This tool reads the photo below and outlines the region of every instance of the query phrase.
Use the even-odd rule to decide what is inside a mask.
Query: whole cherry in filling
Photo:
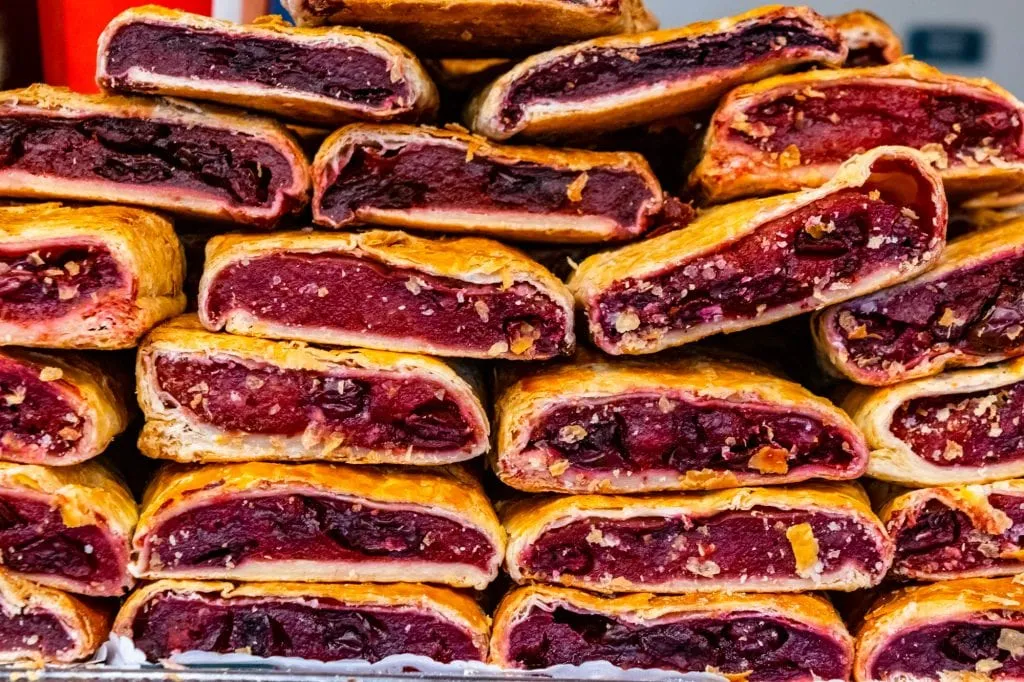
[[[359,659],[373,662],[399,653],[427,656],[441,662],[460,660],[481,660],[480,652],[466,631],[436,615],[407,608],[387,609],[347,605],[332,599],[303,600],[265,599],[224,599],[213,596],[187,597],[163,592],[147,602],[133,623],[133,642],[153,661],[187,650],[229,653],[245,650],[257,656],[285,656],[324,661]]]
[[[84,417],[75,410],[54,383],[40,378],[40,369],[0,357],[0,451],[6,459],[33,463],[61,457],[72,451],[83,437]]]
[[[1024,635],[1024,625],[1017,614],[995,611],[985,614],[985,620],[949,621],[918,628],[895,637],[882,648],[872,666],[872,679],[898,675],[937,679],[940,672],[975,671],[987,663],[995,665],[994,676],[1018,679],[1024,672],[1024,660],[1011,655],[1010,647],[1000,645],[1001,640],[1019,641]]]

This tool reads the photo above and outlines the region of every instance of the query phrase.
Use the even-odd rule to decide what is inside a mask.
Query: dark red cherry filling
[[[993,534],[981,528],[977,528],[965,512],[949,507],[937,499],[929,500],[924,506],[890,522],[889,529],[896,545],[894,570],[905,573],[919,572],[933,574],[959,572],[998,567],[1006,568],[1010,572],[1018,570],[1022,560],[1019,555],[1024,546],[1024,507],[1020,497],[993,493],[988,496],[988,503],[1008,516],[1013,524],[1000,534]]]
[[[177,653],[195,651],[222,653],[243,652],[262,657],[281,656],[323,661],[359,659],[374,662],[395,654],[423,655],[444,663],[459,660],[481,660],[482,655],[467,631],[436,615],[400,605],[393,609],[355,606],[324,598],[291,601],[277,598],[223,598],[212,595],[180,596],[172,592],[164,592],[156,595],[143,606],[132,625],[134,643],[153,662]]]
[[[767,152],[780,153],[792,146],[799,149],[801,162],[806,164],[843,162],[852,154],[885,145],[902,145],[935,152],[947,158],[937,165],[976,167],[990,158],[1014,161],[1024,158],[1019,113],[1010,103],[994,96],[955,93],[946,88],[911,87],[894,79],[887,82],[819,82],[798,91],[774,96],[744,110],[745,120],[742,126],[734,125],[730,132],[732,137]]]
[[[598,319],[606,336],[619,340],[625,331],[684,330],[705,324],[751,319],[783,306],[798,304],[805,310],[821,306],[819,296],[840,294],[858,280],[904,263],[921,261],[944,235],[944,225],[936,227],[932,208],[922,195],[909,208],[906,202],[867,187],[839,191],[772,221],[716,251],[641,279],[627,278],[610,287],[598,300]],[[887,166],[895,171],[898,164],[879,162],[876,169],[881,173]]]
[[[568,351],[565,338],[566,327],[573,322],[554,301],[531,285],[519,283],[504,289],[497,285],[480,285],[390,266],[345,254],[295,254],[269,255],[229,266],[219,272],[211,285],[206,305],[210,319],[223,319],[230,311],[245,311],[262,320],[289,326],[333,330],[420,342],[436,346],[494,355],[510,351],[529,359],[548,358]]]
[[[817,679],[848,679],[851,663],[849,652],[833,639],[813,632],[800,624],[781,619],[765,618],[753,612],[736,612],[720,617],[669,617],[647,626],[607,616],[560,606],[552,610],[533,607],[513,626],[507,636],[509,659],[530,670],[565,664],[578,665],[588,661],[604,660],[622,668],[650,668],[702,673],[712,669],[731,675],[749,673],[750,682],[775,682]]]
[[[877,532],[852,516],[806,511],[786,511],[768,507],[757,507],[748,511],[730,511],[703,518],[661,517],[639,517],[627,519],[582,519],[544,532],[521,555],[524,571],[545,581],[567,575],[598,583],[603,576],[619,577],[644,586],[676,580],[716,581],[746,579],[751,584],[766,580],[783,580],[797,576],[796,560],[786,530],[799,524],[809,523],[819,547],[818,554],[823,576],[851,565],[880,579],[887,569]]]
[[[885,370],[894,367],[909,370],[940,355],[956,351],[969,355],[1001,354],[1011,357],[1024,352],[1024,255],[1010,254],[988,262],[949,273],[935,280],[894,288],[841,304],[829,318],[831,336],[843,344],[851,362],[866,372]]]
[[[41,380],[38,368],[0,356],[0,456],[10,461],[33,463],[57,461],[75,448],[84,435],[84,418],[69,403],[62,390],[58,390],[53,382]]]
[[[967,466],[978,467],[1011,462],[1024,456],[1024,382],[967,394],[955,394],[914,399],[900,406],[893,415],[890,428],[894,436],[907,443],[916,454],[932,464],[940,466]]]
[[[178,406],[192,418],[230,432],[294,437],[311,432],[321,443],[336,440],[350,447],[389,450],[413,448],[420,450],[448,450],[471,447],[480,436],[480,426],[439,383],[423,378],[403,379],[345,368],[331,374],[242,361],[229,355],[192,354],[158,354],[155,363],[157,381],[167,407]]]
[[[64,523],[59,509],[41,501],[32,500],[11,492],[0,493],[0,557],[5,568],[15,572],[58,577],[80,583],[82,591],[88,594],[119,595],[126,571],[127,548],[117,547],[109,535],[97,525],[69,527]]]
[[[533,69],[509,89],[501,113],[503,123],[511,127],[519,123],[529,105],[549,101],[577,101],[604,96],[678,79],[701,76],[713,70],[723,70],[759,64],[775,58],[800,57],[812,50],[838,51],[840,47],[835,41],[799,18],[781,18],[768,23],[755,20],[723,33],[677,39],[669,42],[626,49],[595,46],[573,52]]]
[[[131,85],[130,69],[136,69],[171,77],[258,84],[270,87],[304,92],[376,108],[389,108],[409,96],[409,86],[404,79],[395,80],[388,60],[360,48],[301,43],[262,37],[229,35],[181,26],[135,23],[121,27],[111,38],[107,53],[107,72],[114,90]]]
[[[651,188],[638,174],[629,171],[595,168],[585,173],[527,162],[514,163],[476,153],[469,161],[465,146],[416,142],[396,148],[382,149],[377,143],[364,143],[345,150],[344,163],[326,189],[318,207],[332,222],[343,223],[356,219],[359,210],[454,210],[470,212],[527,213],[572,217],[589,216],[606,217],[621,226],[624,238],[643,232],[651,219],[649,202],[654,198]]]
[[[461,563],[488,570],[497,549],[481,532],[451,520],[421,512],[384,510],[362,504],[324,496],[302,495],[264,495],[218,501],[185,511],[164,521],[146,540],[152,551],[151,566],[174,569],[235,567],[250,562],[282,560],[305,560],[326,562],[377,561],[419,561],[443,563]]]
[[[39,652],[42,656],[50,658],[60,656],[73,648],[75,643],[59,617],[47,611],[28,609],[9,614],[4,608],[0,613],[0,651],[22,652],[29,651]]]
[[[151,187],[156,191],[174,190],[196,192],[215,197],[228,204],[251,207],[269,207],[292,183],[292,168],[287,159],[274,147],[247,134],[223,129],[109,116],[66,118],[7,112],[0,124],[0,169],[56,178],[98,182],[105,181]]]
[[[94,304],[97,297],[126,286],[127,275],[106,247],[85,243],[72,244],[63,242],[38,243],[34,248],[0,248],[0,320],[7,322],[24,322],[58,318],[77,308]]]
[[[986,614],[992,621],[950,621],[919,627],[895,637],[881,649],[871,668],[872,679],[885,679],[897,676],[913,676],[923,679],[938,679],[940,672],[975,671],[983,668],[994,678],[1018,678],[1024,674],[1024,658],[1014,658],[1009,649],[999,646],[1002,633],[1008,631],[1018,639],[1024,635],[1024,626],[1019,619],[1019,614],[994,612]]]
[[[801,466],[816,465],[841,470],[850,466],[856,454],[848,436],[835,426],[827,426],[818,419],[796,413],[784,413],[751,405],[742,406],[720,401],[695,402],[661,396],[635,396],[559,407],[544,416],[534,428],[527,449],[551,452],[582,469],[630,472],[711,470],[758,473],[758,467],[780,474]]]

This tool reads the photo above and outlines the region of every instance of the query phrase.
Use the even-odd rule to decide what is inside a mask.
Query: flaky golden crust
[[[129,544],[138,519],[138,508],[131,493],[115,473],[103,463],[96,460],[69,467],[50,467],[0,462],[0,490],[9,495],[39,502],[58,509],[63,524],[68,527],[99,526],[112,540],[112,544],[121,550],[119,556],[123,578],[119,585],[92,584],[58,575],[42,573],[24,575],[35,582],[77,593],[95,596],[118,596],[131,587],[133,581],[127,570],[129,555]]]
[[[58,178],[17,170],[0,170],[0,193],[6,196],[136,204],[191,216],[254,225],[272,225],[286,212],[298,211],[308,202],[309,172],[305,156],[288,129],[273,119],[240,113],[237,109],[205,105],[174,99],[75,93],[65,88],[37,84],[27,88],[0,92],[0,116],[22,113],[44,117],[73,120],[101,116],[198,127],[229,131],[233,134],[251,136],[274,147],[288,163],[292,172],[291,183],[279,192],[270,207],[233,206],[199,192],[179,189],[159,190],[144,184],[134,185],[119,182]]]
[[[665,596],[643,593],[607,597],[569,588],[535,584],[513,590],[504,597],[496,609],[491,637],[490,660],[492,664],[509,668],[524,667],[510,656],[509,648],[511,631],[534,607],[549,611],[562,607],[574,612],[599,615],[630,623],[659,626],[692,618],[725,618],[737,612],[784,620],[797,627],[809,629],[819,634],[828,636],[842,646],[849,661],[853,659],[853,640],[839,615],[826,598],[810,595],[765,595],[719,592],[708,594],[692,594]]]
[[[71,642],[71,647],[50,656],[34,645],[40,641],[32,642],[30,637],[20,638],[25,647],[20,648],[6,647],[0,648],[0,663],[27,662],[35,665],[72,663],[89,658],[107,638],[110,631],[111,615],[105,608],[86,603],[69,594],[22,579],[0,568],[0,608],[7,617],[15,618],[20,615],[49,615],[55,617],[65,629],[67,635]]]
[[[269,112],[276,116],[314,124],[339,125],[352,120],[417,120],[433,117],[439,102],[437,90],[417,58],[408,50],[389,38],[360,30],[340,27],[306,28],[294,27],[277,15],[260,17],[249,24],[240,24],[154,5],[147,5],[126,10],[113,19],[99,38],[97,62],[97,82],[104,89],[200,99]],[[138,24],[178,27],[240,38],[285,40],[295,46],[308,48],[327,47],[353,48],[383,58],[390,66],[392,83],[408,83],[409,94],[384,107],[374,107],[355,101],[347,101],[282,85],[269,86],[254,82],[229,82],[213,77],[204,80],[156,73],[136,66],[121,74],[111,74],[108,68],[110,43],[122,28]]]
[[[0,339],[6,345],[38,346],[52,348],[113,349],[134,347],[142,335],[159,322],[181,312],[186,305],[183,292],[184,260],[181,246],[170,221],[153,212],[121,206],[63,206],[52,202],[19,206],[0,207],[0,244],[6,249],[38,250],[40,246],[66,244],[102,246],[109,250],[123,272],[126,281],[110,292],[97,292],[97,298],[82,303],[64,316],[52,319],[42,318],[32,321],[0,321]]]
[[[256,610],[261,600],[310,602],[316,600],[331,600],[357,608],[374,607],[432,613],[463,628],[470,633],[482,659],[486,659],[490,626],[490,620],[475,601],[468,595],[448,589],[421,584],[398,583],[383,585],[369,583],[353,584],[318,584],[281,582],[241,583],[166,579],[142,586],[131,594],[118,613],[113,626],[113,633],[129,638],[133,637],[135,620],[141,610],[155,598],[167,593],[188,598],[210,598],[254,603]]]
[[[592,338],[601,349],[612,354],[646,354],[691,342],[710,335],[761,326],[804,312],[873,292],[907,280],[929,268],[943,248],[948,208],[940,179],[920,153],[905,147],[879,147],[845,162],[831,180],[821,187],[787,195],[737,202],[704,211],[686,228],[592,256],[583,261],[569,282],[569,287],[586,313]],[[932,208],[935,236],[918,259],[898,262],[839,287],[817,290],[807,299],[769,309],[753,318],[702,322],[684,330],[634,328],[615,340],[606,334],[601,323],[598,303],[602,294],[619,282],[653,276],[724,248],[753,233],[763,225],[843,190],[868,187],[888,189],[900,196],[910,180],[920,188]],[[901,163],[904,172],[873,173],[877,164]]]
[[[895,361],[877,362],[862,366],[850,355],[837,318],[844,309],[844,305],[836,305],[816,313],[812,319],[811,328],[817,354],[823,366],[832,372],[859,384],[871,386],[884,386],[937,374],[945,370],[961,367],[976,367],[1008,359],[1013,355],[997,352],[970,352],[950,347],[943,348],[941,353],[908,368]],[[927,273],[874,295],[881,299],[902,295],[985,263],[1002,259],[1024,256],[1024,218],[951,240]]]
[[[58,393],[78,419],[73,428],[79,434],[70,450],[58,456],[48,454],[18,441],[16,437],[10,439],[0,438],[0,459],[7,461],[52,465],[72,465],[92,458],[104,451],[114,437],[127,428],[129,416],[125,401],[125,387],[100,366],[83,356],[71,353],[57,354],[6,348],[0,350],[0,366],[9,365],[26,370],[38,377]],[[24,394],[14,393],[3,397],[6,407],[11,410],[32,409],[33,405],[25,405]]]
[[[497,443],[492,455],[492,467],[505,484],[529,492],[594,493],[626,493],[683,490],[706,490],[751,485],[795,483],[813,478],[852,479],[861,475],[867,462],[867,446],[854,423],[841,410],[795,383],[743,365],[722,360],[693,357],[655,362],[588,362],[551,368],[520,380],[503,392],[495,407]],[[852,462],[841,472],[825,466],[807,465],[784,472],[750,470],[737,472],[709,469],[684,471],[677,474],[636,472],[592,474],[587,468],[578,468],[550,449],[530,446],[536,428],[545,415],[560,407],[647,395],[654,401],[666,400],[666,410],[675,409],[675,401],[694,402],[722,401],[738,406],[770,407],[777,412],[802,415],[839,429],[851,443]]]
[[[316,582],[389,582],[426,581],[460,587],[485,588],[497,575],[505,543],[505,533],[479,482],[461,468],[406,470],[326,464],[283,464],[251,462],[240,464],[215,464],[193,467],[170,465],[163,467],[148,485],[133,543],[137,555],[131,569],[135,575],[149,579],[170,577],[264,581],[285,580]],[[465,562],[446,564],[404,561],[386,558],[377,561],[331,562],[252,559],[232,568],[165,567],[153,561],[151,540],[166,520],[205,505],[239,498],[289,494],[326,496],[358,501],[366,507],[413,512],[449,519],[483,534],[495,548],[494,562],[485,570]]]
[[[138,353],[136,371],[137,393],[146,421],[139,438],[139,449],[147,456],[181,462],[228,462],[266,460],[297,461],[324,460],[366,464],[438,465],[458,462],[480,455],[488,449],[490,429],[479,384],[471,374],[468,379],[450,365],[427,356],[357,349],[333,350],[314,348],[300,342],[280,342],[206,331],[192,315],[177,318],[157,328],[145,339]],[[363,370],[385,380],[419,378],[439,384],[448,397],[456,400],[476,430],[475,438],[468,446],[450,451],[421,451],[411,447],[399,449],[371,449],[346,444],[318,433],[312,421],[303,434],[292,436],[269,436],[224,430],[196,419],[180,405],[160,390],[156,370],[157,357],[191,357],[198,361],[221,357],[244,364],[255,363],[292,371],[335,372],[339,370]]]
[[[501,518],[508,535],[505,567],[510,577],[518,583],[549,579],[549,576],[535,576],[523,562],[523,555],[546,531],[586,518],[619,519],[680,516],[695,520],[730,511],[746,511],[756,507],[766,507],[782,510],[806,510],[848,515],[876,534],[882,562],[887,565],[891,562],[893,549],[882,525],[872,511],[866,494],[856,484],[819,483],[790,488],[743,488],[698,494],[625,497],[593,495],[561,497],[532,497],[508,505],[501,509]],[[877,581],[866,571],[848,565],[841,571],[827,576],[812,572],[802,576],[774,576],[764,582],[744,578],[711,579],[679,579],[639,584],[620,576],[601,576],[600,580],[589,580],[562,572],[556,579],[561,585],[608,593],[647,591],[669,594],[706,591],[769,592],[792,592],[827,589],[841,591],[851,591],[871,586]]]
[[[863,10],[855,10],[833,17],[829,19],[835,26],[846,42],[850,52],[861,50],[877,46],[880,56],[888,63],[892,63],[900,59],[903,55],[903,45],[899,37],[889,24],[873,13]]]
[[[1014,457],[998,464],[977,466],[956,464],[952,461],[946,466],[937,466],[914,452],[909,444],[895,435],[891,428],[893,418],[900,407],[915,399],[987,391],[1024,381],[1024,356],[1011,361],[989,367],[942,374],[879,388],[858,387],[850,391],[841,405],[863,432],[872,450],[866,474],[878,479],[916,487],[987,482],[1024,476],[1024,458]]]
[[[980,98],[1005,102],[1017,110],[1019,118],[1024,118],[1024,105],[1009,92],[988,80],[959,77],[945,74],[926,64],[907,58],[886,66],[835,70],[817,70],[771,78],[737,88],[722,100],[709,125],[700,162],[691,174],[690,185],[710,202],[719,203],[746,196],[756,196],[820,186],[837,172],[840,163],[793,163],[789,155],[763,151],[757,147],[733,139],[732,131],[746,120],[746,111],[766,101],[826,85],[849,83],[861,86],[876,84],[894,84],[946,93],[961,93]],[[997,155],[985,154],[976,164],[951,164],[943,150],[928,151],[930,161],[942,177],[946,190],[956,195],[969,194],[1020,187],[1024,181],[1024,162],[1004,160]],[[1024,127],[1017,125],[1021,132],[1020,144],[1024,147]]]
[[[915,682],[924,680],[903,674],[886,678],[875,678],[872,668],[879,654],[890,644],[919,628],[934,627],[943,623],[961,621],[1003,623],[1003,613],[1019,628],[1024,620],[1024,587],[1017,578],[973,578],[940,582],[897,590],[879,599],[865,616],[862,624],[856,634],[857,646],[853,677],[856,682],[872,682],[885,680]],[[957,671],[935,671],[927,680],[962,680],[966,682],[981,682],[992,678],[987,674]]]
[[[502,140],[516,136],[547,137],[611,131],[658,121],[708,108],[733,87],[790,70],[802,64],[815,63],[837,67],[845,61],[847,52],[838,32],[829,22],[809,8],[768,5],[736,16],[649,33],[601,38],[548,51],[524,60],[475,96],[466,111],[465,120],[472,130],[493,139]],[[836,44],[837,48],[778,46],[778,52],[755,61],[730,67],[707,68],[669,80],[646,82],[628,89],[583,99],[545,100],[526,104],[519,120],[513,122],[506,119],[507,101],[519,83],[547,65],[599,50],[632,56],[642,63],[635,51],[639,48],[725,34],[750,25],[770,25],[773,21],[802,22]]]
[[[491,240],[468,237],[449,239],[425,239],[394,231],[372,230],[360,233],[280,233],[272,235],[227,235],[214,237],[207,245],[205,266],[199,294],[199,316],[204,327],[213,331],[222,329],[234,334],[292,339],[332,345],[349,345],[393,351],[488,359],[533,359],[515,353],[513,349],[483,353],[468,352],[453,339],[451,345],[432,344],[412,339],[401,339],[333,329],[329,327],[312,328],[283,325],[260,319],[241,311],[230,311],[219,319],[211,318],[207,298],[221,271],[237,262],[282,253],[345,253],[379,262],[387,266],[413,269],[435,276],[451,278],[475,284],[500,285],[504,288],[521,283],[533,286],[564,311],[567,321],[564,344],[571,349],[576,343],[571,321],[573,317],[573,298],[565,285],[548,271],[520,251]]]
[[[464,209],[424,206],[401,209],[358,206],[349,220],[339,221],[326,214],[322,202],[325,194],[351,156],[354,149],[367,145],[389,151],[422,144],[452,146],[465,156],[467,165],[475,158],[485,158],[501,164],[535,164],[546,168],[578,172],[585,186],[588,171],[601,170],[621,171],[639,177],[651,194],[651,198],[638,207],[638,222],[643,228],[643,221],[659,213],[663,205],[661,186],[646,160],[639,154],[623,152],[604,152],[496,145],[479,136],[454,128],[444,129],[399,125],[355,124],[336,131],[322,146],[313,164],[314,199],[313,206],[314,223],[335,228],[368,223],[404,228],[494,236],[519,240],[560,243],[589,243],[623,239],[637,236],[638,231],[628,232],[629,225],[622,225],[613,217],[582,213],[578,216],[521,211],[477,209],[467,205]]]
[[[643,0],[622,0],[609,7],[593,7],[577,0],[285,0],[286,7],[299,25],[351,24],[392,35],[421,54],[436,56],[509,56],[513,54],[528,54],[541,49],[598,36],[651,30],[658,27],[658,20],[645,8]]]

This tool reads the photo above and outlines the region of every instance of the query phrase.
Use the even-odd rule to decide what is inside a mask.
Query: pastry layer
[[[138,556],[132,570],[141,577],[221,578],[259,581],[289,579],[312,582],[395,582],[419,580],[481,589],[496,577],[504,546],[504,533],[478,483],[462,471],[421,472],[347,467],[327,464],[296,465],[245,463],[188,468],[168,467],[150,484],[133,544]]]
[[[960,78],[944,74],[920,62],[904,60],[887,66],[804,73],[773,78],[734,90],[722,101],[710,124],[702,158],[690,181],[713,202],[821,185],[835,174],[841,163],[858,152],[884,145],[903,145],[922,150],[941,175],[947,189],[957,196],[1006,187],[1017,187],[1024,183],[1024,129],[1021,124],[1024,105],[1008,92],[985,80]]]
[[[316,124],[337,124],[352,120],[415,120],[432,114],[437,107],[437,93],[429,77],[413,55],[386,37],[344,28],[296,29],[276,16],[262,17],[247,25],[151,6],[127,10],[111,21],[99,41],[98,83],[108,90],[180,96],[222,102],[270,112],[275,115]]]
[[[823,679],[848,679],[852,665],[853,642],[837,613],[824,599],[806,595],[779,597],[736,594],[693,595],[669,597],[639,594],[605,598],[570,589],[536,585],[518,589],[507,595],[496,611],[490,660],[503,667],[533,669],[603,660],[622,668],[646,668],[700,673],[712,671],[757,682]]]
[[[555,277],[521,253],[488,240],[470,238],[442,241],[422,239],[396,232],[372,231],[356,234],[249,236],[221,236],[210,241],[199,301],[200,318],[206,328],[244,334],[441,355],[496,359],[541,360],[569,353],[574,345],[571,295]]]
[[[6,195],[130,203],[269,228],[287,214],[300,210],[307,201],[309,178],[304,155],[286,129],[274,121],[170,100],[76,94],[64,89],[38,85],[25,89],[0,93],[0,189]]]
[[[184,277],[181,247],[170,222],[156,214],[133,208],[110,206],[73,207],[45,203],[0,208],[0,270],[4,274],[0,289],[0,339],[6,345],[40,346],[54,348],[108,349],[133,347],[141,335],[160,321],[183,310],[186,301],[181,289]]]
[[[829,18],[840,32],[848,47],[848,54],[845,67],[862,67],[881,66],[895,62],[903,56],[903,47],[900,38],[886,22],[872,13],[864,10],[855,10]]]
[[[846,58],[846,49],[837,31],[825,19],[806,7],[766,6],[735,17],[633,36],[617,36],[579,43],[534,56],[519,64],[482,91],[469,106],[468,120],[472,129],[493,139],[506,139],[516,135],[564,135],[587,131],[616,130],[707,108],[734,86],[812,63],[840,66]]]
[[[735,487],[739,485],[795,483],[812,478],[853,479],[861,475],[867,463],[867,446],[855,425],[837,408],[793,383],[735,362],[689,358],[646,363],[586,363],[544,370],[521,380],[506,390],[497,403],[498,438],[493,467],[505,484],[527,491],[624,493]]]
[[[901,282],[928,268],[943,248],[948,214],[941,183],[922,155],[907,148],[883,147],[851,159],[831,182],[819,189],[767,199],[738,202],[702,213],[686,228],[584,260],[569,284],[585,311],[595,344],[612,354],[646,354],[714,334],[759,326]]]
[[[663,206],[661,189],[646,162],[639,155],[495,146],[478,137],[457,131],[405,126],[354,125],[336,132],[321,149],[314,164],[314,221],[332,227],[371,223],[447,232],[473,232],[529,241],[596,242],[628,239],[646,232]]]
[[[140,438],[140,449],[149,456],[182,461],[299,460],[325,459],[362,463],[445,464],[472,458],[488,449],[489,427],[474,373],[468,368],[454,367],[424,356],[362,350],[323,350],[295,344],[206,332],[194,317],[182,317],[153,331],[139,352],[137,369],[138,393],[147,421]]]
[[[860,384],[885,385],[936,374],[947,368],[980,366],[1024,354],[1024,229],[1024,221],[1018,220],[952,240],[931,271],[900,285],[829,308],[816,317],[812,327],[819,352],[836,371]]]
[[[129,543],[138,515],[136,504],[124,484],[104,465],[92,462],[70,467],[54,468],[0,462],[0,561],[5,569],[44,585],[91,596],[121,596],[133,583],[128,573]]]
[[[322,661],[357,660],[375,662],[392,655],[405,654],[426,656],[440,662],[483,660],[487,652],[488,619],[470,597],[440,588],[407,584],[383,585],[361,584],[310,585],[295,583],[242,584],[162,580],[135,591],[122,608],[113,627],[117,634],[128,637],[154,662],[191,650],[226,654],[244,651],[260,657],[280,656]]]
[[[727,590],[757,592],[835,589],[846,592],[880,583],[892,559],[892,545],[859,487],[822,485],[788,489],[748,488],[689,496],[627,497],[584,496],[565,498],[539,498],[510,506],[504,519],[510,538],[505,565],[513,580],[550,582],[604,592],[648,591],[662,593]]]

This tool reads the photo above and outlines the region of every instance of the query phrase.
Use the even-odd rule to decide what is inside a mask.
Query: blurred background
[[[822,13],[833,14],[859,8],[871,10],[891,23],[904,40],[906,51],[947,71],[967,75],[986,75],[1019,95],[1024,95],[1024,69],[1022,65],[1021,34],[1024,30],[1024,0],[818,0],[809,4]],[[97,35],[111,18],[123,9],[142,4],[145,0],[0,0],[0,88],[18,87],[40,80],[85,91],[93,89],[94,55]],[[762,4],[761,0],[646,0],[667,27],[738,13]],[[269,12],[284,13],[278,0],[156,0],[160,4],[219,17],[245,21]]]

